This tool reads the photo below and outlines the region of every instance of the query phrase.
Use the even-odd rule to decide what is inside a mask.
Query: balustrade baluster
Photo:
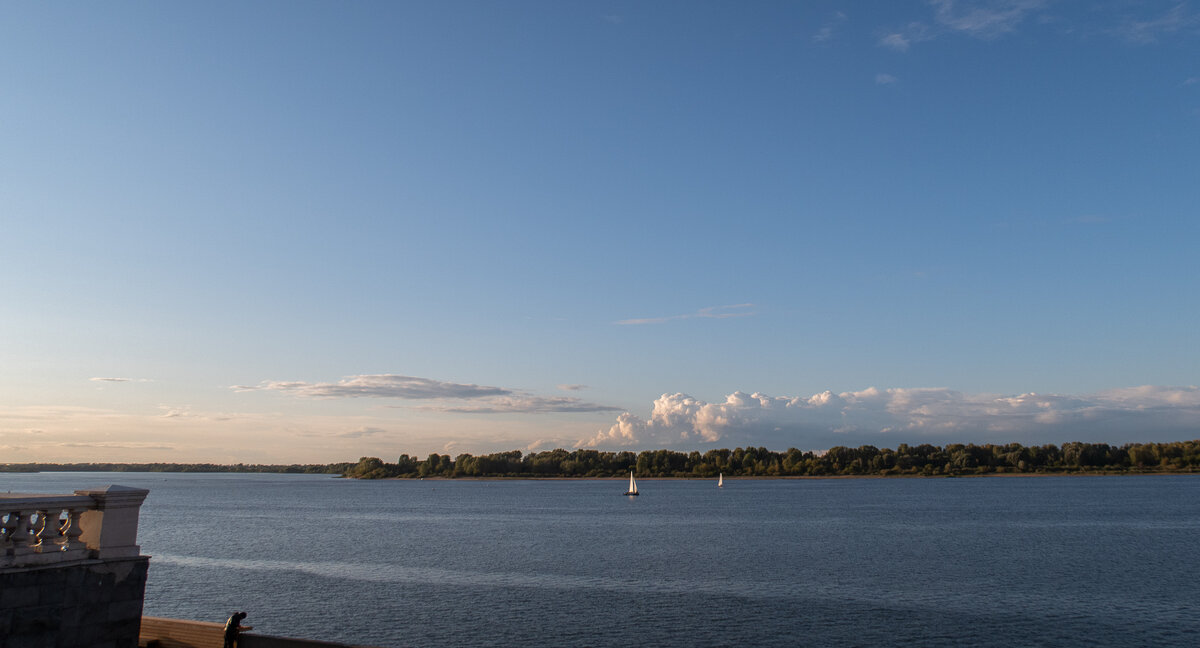
[[[38,541],[35,546],[40,553],[45,553],[61,551],[62,547],[60,543],[61,535],[60,511],[54,509],[38,510],[39,522],[37,536]],[[51,515],[52,511],[55,515]]]
[[[11,516],[12,514],[8,513],[0,514],[0,546],[7,547],[9,541],[10,529],[9,525]]]
[[[64,550],[67,551],[81,550],[86,549],[86,544],[79,539],[83,532],[80,527],[80,518],[85,509],[71,508],[67,510],[67,518],[64,523],[61,530],[64,537]]]
[[[9,539],[11,544],[10,548],[12,556],[22,556],[34,552],[32,545],[33,536],[31,527],[34,510],[27,510],[23,509],[10,513],[10,528]],[[15,516],[15,520],[11,519]]]

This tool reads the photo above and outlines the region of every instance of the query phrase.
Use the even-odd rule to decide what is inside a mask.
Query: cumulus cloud
[[[639,318],[620,320],[615,323],[619,325],[631,325],[654,324],[675,320],[694,319],[723,319],[750,316],[756,314],[751,310],[755,304],[745,303],[735,305],[717,306],[702,308],[695,312],[686,314],[658,317]]]
[[[423,378],[389,374],[349,376],[335,383],[325,383],[265,381],[256,386],[233,386],[235,391],[279,391],[312,398],[390,398],[416,400],[429,399],[468,399],[484,397],[510,395],[512,390],[495,387],[446,382]]]
[[[733,392],[722,402],[705,402],[681,393],[661,395],[653,404],[648,420],[624,411],[610,427],[578,442],[576,447],[696,447],[708,444],[737,445],[763,445],[775,448],[821,449],[837,445],[875,444],[892,447],[903,442],[993,442],[1058,443],[1071,440],[1120,443],[1136,441],[1192,438],[1200,427],[1200,387],[1143,386],[1109,390],[1084,396],[1030,393],[1012,396],[969,394],[943,388],[868,389],[837,394],[828,391],[808,397],[774,397],[758,393]]]
[[[457,406],[430,406],[421,409],[453,413],[482,414],[520,413],[556,413],[621,411],[621,408],[592,403],[573,397],[513,396],[488,399],[480,404]]]

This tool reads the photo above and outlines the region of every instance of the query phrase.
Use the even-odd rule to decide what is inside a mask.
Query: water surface
[[[149,615],[221,621],[234,610],[245,610],[257,631],[383,646],[1065,646],[1200,646],[1200,587],[1196,574],[1200,511],[1200,478],[1191,476],[941,479],[729,480],[721,491],[710,481],[640,481],[641,497],[624,498],[625,481],[356,481],[304,475],[47,473],[0,476],[0,489],[25,492],[62,492],[114,483],[150,489],[139,535],[144,554],[153,555],[144,610]]]

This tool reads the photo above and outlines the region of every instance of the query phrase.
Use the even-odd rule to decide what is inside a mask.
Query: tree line
[[[626,476],[630,470],[643,477],[714,478],[720,473],[732,477],[908,476],[948,476],[994,474],[1169,472],[1200,472],[1200,440],[1175,442],[1115,445],[1075,442],[1058,445],[1024,446],[1016,443],[1000,445],[949,444],[944,446],[900,444],[895,450],[866,445],[855,448],[838,446],[821,453],[791,449],[779,453],[760,447],[681,452],[667,450],[611,452],[561,449],[525,454],[518,450],[482,455],[460,454],[455,457],[433,453],[423,460],[403,453],[394,464],[375,457],[365,457],[343,473],[347,477],[366,479],[444,477],[512,477],[517,478],[562,477],[602,478]]]

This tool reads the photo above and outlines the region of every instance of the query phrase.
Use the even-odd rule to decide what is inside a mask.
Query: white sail
[[[723,487],[723,474],[719,473],[718,487]]]
[[[631,473],[630,478],[629,493],[637,493],[637,487],[632,470]]]

